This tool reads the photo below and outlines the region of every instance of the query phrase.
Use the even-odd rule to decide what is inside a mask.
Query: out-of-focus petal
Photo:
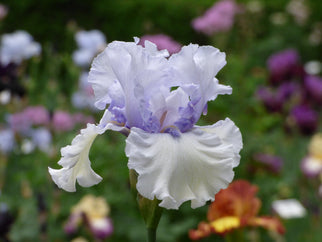
[[[219,192],[215,197],[215,201],[210,206],[208,212],[207,217],[209,221],[214,221],[220,218],[228,216],[235,216],[241,218],[247,222],[249,218],[252,218],[256,216],[259,210],[261,205],[261,201],[255,196],[258,190],[257,186],[255,186],[244,180],[238,180],[230,184],[228,188]]]
[[[283,234],[285,233],[285,229],[281,222],[278,218],[264,216],[262,217],[255,217],[248,221],[248,224],[252,226],[260,226],[266,229]]]
[[[306,210],[303,206],[298,200],[294,199],[285,199],[283,200],[277,200],[273,201],[272,206],[272,208],[278,215],[279,216],[284,219],[301,218],[305,216],[306,214]]]
[[[155,198],[161,200],[160,206],[169,209],[178,209],[181,204],[186,201],[191,200],[191,207],[194,208],[204,205],[207,200],[214,201],[214,195],[229,184],[232,180],[234,175],[233,168],[235,156],[235,152],[234,145],[222,140],[220,135],[215,134],[215,131],[207,132],[199,128],[195,128],[186,133],[182,133],[178,136],[173,136],[166,133],[159,133],[155,134],[147,133],[140,129],[132,128],[129,136],[126,141],[126,154],[129,158],[128,168],[135,170],[138,174],[137,189],[141,195],[151,200]]]

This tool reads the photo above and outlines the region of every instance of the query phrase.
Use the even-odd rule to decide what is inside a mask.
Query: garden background
[[[102,182],[90,188],[77,187],[77,192],[69,193],[57,188],[48,172],[48,167],[58,168],[57,162],[60,158],[60,148],[69,144],[81,128],[85,126],[87,120],[98,122],[103,113],[88,107],[76,107],[73,103],[73,94],[79,90],[79,78],[84,68],[77,66],[73,60],[73,52],[78,48],[74,35],[81,30],[100,30],[109,42],[116,40],[132,41],[133,37],[160,34],[169,36],[181,45],[192,43],[215,46],[227,54],[227,63],[217,76],[220,82],[233,88],[233,95],[224,95],[209,103],[207,116],[202,117],[198,124],[210,124],[228,117],[241,129],[244,145],[239,166],[235,170],[235,179],[244,179],[258,186],[258,196],[263,203],[259,215],[273,215],[272,201],[291,198],[297,199],[307,209],[304,216],[290,219],[280,218],[287,232],[280,237],[260,228],[244,228],[245,241],[321,241],[321,174],[308,177],[302,168],[303,159],[309,155],[309,144],[314,134],[322,131],[322,94],[321,90],[322,30],[322,2],[314,0],[287,0],[273,1],[263,0],[235,1],[240,7],[230,28],[206,34],[193,28],[192,21],[203,14],[214,4],[215,0],[118,0],[85,0],[81,1],[67,0],[9,0],[0,2],[6,7],[7,12],[0,21],[0,36],[19,30],[26,30],[41,47],[41,53],[20,63],[15,69],[14,78],[8,77],[9,70],[1,67],[1,91],[10,91],[9,101],[2,95],[0,110],[0,131],[11,128],[10,115],[21,113],[28,107],[40,106],[46,109],[52,119],[56,112],[64,112],[81,117],[79,122],[63,130],[51,123],[46,126],[51,135],[50,148],[42,150],[34,144],[31,138],[15,131],[14,144],[9,150],[0,149],[0,241],[70,241],[80,236],[94,242],[94,236],[82,224],[75,233],[67,233],[64,227],[71,213],[71,208],[87,194],[104,197],[110,208],[109,216],[113,224],[113,232],[105,241],[143,241],[145,237],[144,223],[139,213],[135,199],[130,189],[127,161],[124,151],[126,137],[113,132],[98,137],[91,148],[90,157],[93,169],[104,178]],[[189,203],[185,203],[179,210],[164,210],[158,230],[158,241],[190,241],[188,231],[197,228],[199,222],[206,221],[208,206],[191,210]],[[272,55],[290,49],[297,53],[296,64],[297,72],[286,81],[296,83],[290,97],[278,103],[278,87],[284,80],[272,81],[273,71],[267,63]],[[302,82],[305,78],[304,72],[318,77],[314,95]],[[201,241],[222,241],[226,238],[217,234]],[[300,105],[309,107],[298,114],[293,110]],[[0,137],[2,143],[7,143],[4,138]]]

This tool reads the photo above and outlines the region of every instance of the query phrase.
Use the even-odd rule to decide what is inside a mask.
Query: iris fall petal
[[[191,208],[203,206],[207,200],[214,200],[214,196],[219,190],[227,187],[234,177],[233,167],[235,162],[236,156],[233,144],[223,140],[228,136],[215,134],[216,125],[207,127],[204,131],[199,127],[195,127],[190,132],[182,133],[178,138],[166,133],[156,133],[152,134],[136,128],[132,128],[129,136],[126,141],[126,154],[129,158],[128,168],[135,170],[138,174],[137,190],[143,196],[149,199],[154,199],[155,197],[161,201],[160,206],[169,209],[177,209],[185,201],[191,200]],[[224,127],[231,124],[229,122],[220,125]]]

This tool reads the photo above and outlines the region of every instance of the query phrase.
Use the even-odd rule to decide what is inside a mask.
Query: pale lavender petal
[[[220,94],[231,94],[232,90],[231,87],[219,84],[215,76],[222,67],[226,64],[225,53],[221,52],[217,49],[211,46],[204,46],[200,47],[191,44],[191,45],[183,47],[180,52],[171,56],[169,62],[173,70],[173,77],[177,83],[189,96],[191,101],[179,110],[183,116],[177,121],[177,125],[182,127],[179,129],[184,132],[190,129],[199,119],[201,114],[205,112],[205,107],[208,101],[213,100]]]

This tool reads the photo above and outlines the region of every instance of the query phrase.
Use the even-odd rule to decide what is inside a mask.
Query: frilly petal
[[[87,124],[86,128],[81,130],[79,135],[76,136],[72,141],[71,145],[66,146],[61,149],[61,154],[62,156],[58,163],[64,168],[59,169],[55,169],[49,168],[49,172],[57,186],[67,191],[72,192],[76,191],[76,187],[75,185],[77,180],[80,186],[87,187],[97,184],[103,179],[92,170],[90,163],[89,156],[89,151],[92,144],[97,135],[103,133],[109,129],[111,130],[122,131],[124,128],[118,126],[111,123],[103,124],[108,115],[104,115],[102,119],[100,124],[97,126],[93,124]]]
[[[179,86],[189,95],[191,102],[187,105],[183,106],[184,110],[182,118],[178,122],[179,129],[183,132],[185,132],[191,128],[199,119],[201,114],[206,112],[206,105],[208,101],[216,99],[218,95],[228,94],[232,94],[232,89],[230,86],[226,86],[219,83],[215,76],[226,63],[226,57],[225,53],[219,51],[218,49],[211,46],[201,46],[190,44],[190,45],[183,47],[179,53],[172,55],[169,59],[169,63],[172,68],[172,75],[176,81],[178,86]],[[189,113],[190,111],[190,115],[186,115]]]
[[[233,166],[236,154],[232,144],[227,141],[222,140],[221,135],[218,135],[214,132],[208,132],[196,127],[189,132],[180,134],[180,137],[174,137],[166,133],[147,133],[140,129],[136,128],[132,128],[129,136],[126,141],[126,154],[129,158],[128,168],[135,170],[138,174],[137,190],[143,196],[151,200],[155,198],[161,200],[160,206],[169,209],[178,209],[181,204],[186,201],[191,200],[191,207],[196,208],[204,205],[209,200],[214,201],[214,196],[219,190],[227,187],[234,177]],[[212,131],[218,127],[209,127],[206,129]]]
[[[235,154],[234,158],[233,167],[235,167],[239,165],[240,157],[239,153],[243,146],[242,137],[241,133],[239,129],[234,123],[233,121],[228,118],[224,120],[218,121],[218,122],[212,125],[208,126],[196,126],[204,131],[218,135],[222,142],[227,145],[231,144],[233,146],[233,150]]]

